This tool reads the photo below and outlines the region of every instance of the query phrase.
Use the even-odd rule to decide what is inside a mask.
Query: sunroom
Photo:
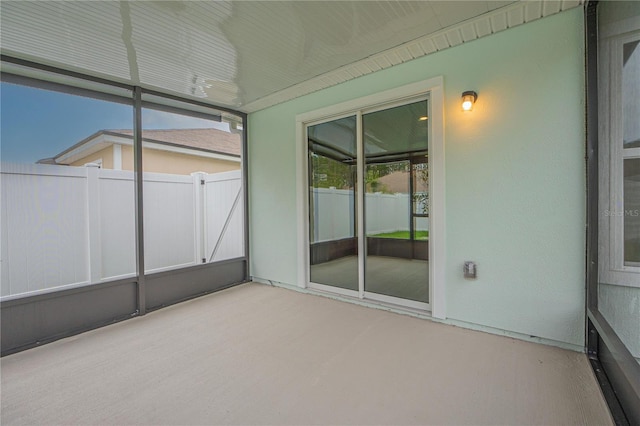
[[[2,424],[640,424],[640,2],[526,1],[314,1],[4,2],[0,3],[2,71],[0,308],[1,312]]]

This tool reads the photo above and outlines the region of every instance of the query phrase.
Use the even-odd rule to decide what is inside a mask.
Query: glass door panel
[[[350,290],[358,291],[358,248],[356,200],[357,193],[356,182],[356,160],[357,154],[356,115],[307,127],[309,176],[309,238],[310,282],[332,286]]]
[[[427,100],[362,115],[364,152],[366,256],[365,263],[365,292],[374,293],[418,302],[429,303],[428,268],[428,170],[427,166],[428,136]]]

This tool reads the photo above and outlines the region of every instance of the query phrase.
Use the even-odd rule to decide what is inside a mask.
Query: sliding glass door
[[[427,303],[429,299],[428,278],[428,216],[426,212],[428,197],[428,175],[425,171],[428,149],[427,133],[428,128],[427,101],[413,103],[363,114],[364,159],[366,182],[365,206],[366,244],[365,275],[365,291],[370,298],[380,295]]]
[[[356,111],[352,115],[307,126],[308,169],[309,253],[309,286],[352,296],[425,309],[429,308],[429,273],[428,248],[429,242],[428,103],[426,98],[412,102],[383,106],[372,109]]]
[[[312,282],[354,291],[358,291],[358,254],[356,200],[357,191],[356,162],[356,116],[350,116],[308,127],[309,203],[310,278]]]

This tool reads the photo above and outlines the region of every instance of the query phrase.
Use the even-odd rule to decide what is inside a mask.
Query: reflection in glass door
[[[369,293],[425,303],[429,303],[428,271],[428,165],[427,161],[428,147],[428,126],[427,101],[423,101],[363,114],[363,134],[365,170],[365,222],[366,236],[365,291],[368,297],[374,296]]]
[[[354,291],[358,291],[358,252],[356,206],[356,116],[352,116],[308,127],[309,205],[310,281],[316,283]]]

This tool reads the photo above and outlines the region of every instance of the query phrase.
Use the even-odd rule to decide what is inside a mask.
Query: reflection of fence
[[[315,224],[314,229],[314,241],[319,242],[347,238],[355,235],[355,213],[353,191],[336,189],[315,188],[312,193]],[[399,231],[408,231],[410,222],[410,201],[409,194],[395,194],[367,193],[365,199],[366,223],[367,235]],[[428,230],[428,218],[417,218],[416,223],[416,230]]]
[[[135,271],[135,241],[134,174],[129,171],[47,165],[21,165],[3,164],[1,175],[1,250],[0,275],[2,296],[12,295],[58,287],[94,283],[133,275]],[[144,173],[145,267],[150,272],[244,256],[243,202],[240,170],[216,174],[195,173],[191,176]]]

